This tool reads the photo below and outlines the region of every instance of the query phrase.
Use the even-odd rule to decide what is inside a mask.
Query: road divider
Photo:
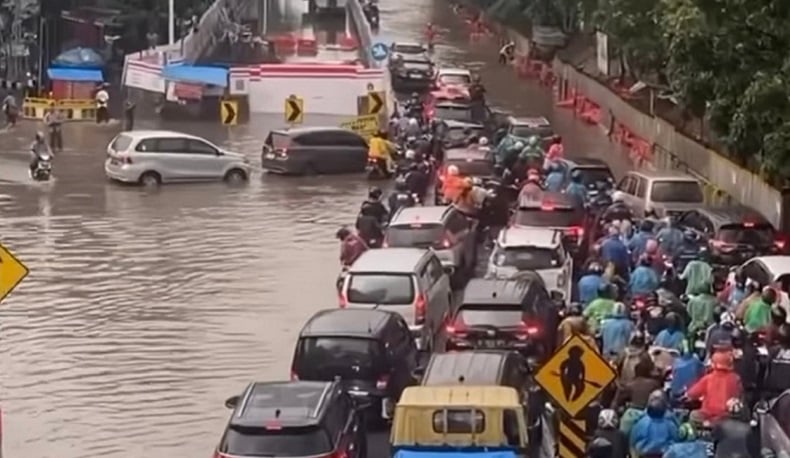
[[[61,113],[66,121],[96,121],[96,104],[93,100],[87,99],[66,99],[58,100],[46,98],[24,98],[22,108],[22,117],[25,119],[31,119],[42,120],[49,109],[59,109]]]

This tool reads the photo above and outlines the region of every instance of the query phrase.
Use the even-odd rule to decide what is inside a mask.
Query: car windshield
[[[421,54],[427,51],[422,45],[416,44],[395,44],[392,51],[395,53],[410,54]]]
[[[361,377],[368,378],[377,376],[382,370],[384,358],[379,341],[367,338],[345,337],[311,337],[299,339],[295,368],[302,379],[333,380],[334,376],[349,377]]]
[[[453,106],[443,105],[436,107],[434,114],[436,118],[446,120],[452,120],[462,122],[472,122],[472,111],[470,107],[466,106]]]
[[[441,224],[421,224],[409,224],[403,225],[399,224],[391,225],[386,231],[386,242],[388,247],[429,248],[441,241],[444,229]]]
[[[664,181],[654,181],[651,193],[651,200],[655,202],[702,203],[704,199],[703,193],[699,183],[695,181],[677,180],[672,181],[668,180]]]
[[[404,68],[409,71],[432,72],[432,66],[429,62],[409,61],[404,61]]]
[[[538,270],[558,268],[563,262],[557,249],[537,247],[513,247],[503,248],[499,247],[494,255],[494,261],[497,266],[508,267],[513,267],[519,270]]]
[[[544,210],[540,208],[521,208],[516,212],[514,221],[515,225],[542,227],[549,227],[564,228],[577,226],[581,226],[583,221],[583,213],[578,210],[570,208],[555,208],[552,210]]]
[[[244,427],[231,425],[227,430],[219,446],[219,452],[235,456],[264,457],[302,457],[329,454],[332,450],[332,445],[329,437],[323,429],[316,427],[273,429],[261,427]]]
[[[132,137],[125,134],[119,134],[113,141],[110,147],[113,151],[120,152],[127,151],[131,145],[132,141]]]
[[[455,165],[458,169],[460,174],[464,176],[477,177],[490,177],[494,175],[492,161],[483,159],[476,160],[472,160],[455,160],[445,161],[445,165]]]
[[[464,141],[471,136],[481,136],[484,132],[483,128],[477,127],[462,127],[457,127],[448,129],[445,134],[445,140],[452,142]]]
[[[589,188],[594,188],[597,183],[604,182],[609,182],[613,183],[613,176],[611,172],[608,168],[576,168],[580,173],[582,179],[582,183]]]
[[[461,74],[442,74],[439,78],[439,82],[443,84],[454,85],[467,85],[471,83],[471,79],[469,75]]]
[[[352,274],[348,289],[347,296],[348,301],[352,303],[374,304],[385,305],[396,305],[409,304],[414,301],[414,287],[411,275],[395,274]]]
[[[543,127],[529,126],[525,125],[521,126],[517,125],[518,126],[514,126],[511,133],[517,137],[527,138],[533,136],[537,136],[543,138],[549,137],[554,134],[550,126]]]
[[[774,230],[772,226],[768,224],[747,225],[739,224],[721,226],[719,231],[718,240],[725,243],[752,245],[753,246],[765,246],[772,245],[774,240]]]
[[[456,316],[456,322],[464,324],[468,326],[484,326],[507,327],[518,326],[522,321],[524,317],[524,312],[521,304],[514,304],[480,305],[476,304],[474,305],[463,305]]]

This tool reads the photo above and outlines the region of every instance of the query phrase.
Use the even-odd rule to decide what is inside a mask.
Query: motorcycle
[[[388,179],[392,177],[393,173],[390,169],[388,165],[386,160],[379,159],[369,158],[366,167],[366,172],[368,180],[379,180]]]
[[[47,181],[51,178],[52,166],[52,156],[48,154],[44,154],[39,157],[36,167],[32,172],[31,177],[36,181]]]

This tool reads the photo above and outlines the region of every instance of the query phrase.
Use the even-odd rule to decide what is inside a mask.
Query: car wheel
[[[146,172],[141,175],[139,179],[140,184],[146,187],[156,187],[160,185],[162,181],[160,176],[157,172],[149,171],[151,172]]]
[[[240,169],[231,169],[226,173],[223,180],[231,184],[239,184],[243,182],[247,181],[248,178],[246,173]]]

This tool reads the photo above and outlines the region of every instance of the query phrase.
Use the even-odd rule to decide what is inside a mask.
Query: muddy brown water
[[[32,185],[26,176],[27,147],[33,128],[26,126],[1,134],[0,173],[0,240],[31,268],[30,277],[0,306],[0,400],[3,411],[4,453],[9,457],[61,458],[166,456],[181,457],[209,456],[227,419],[223,399],[240,391],[251,380],[286,379],[296,336],[302,322],[316,310],[337,305],[333,288],[339,256],[333,234],[339,225],[350,222],[369,185],[359,176],[286,179],[257,173],[247,187],[231,188],[221,184],[172,185],[155,192],[106,182],[103,172],[105,148],[118,126],[79,125],[66,129],[66,151],[56,158],[54,183]],[[517,80],[511,71],[495,65],[497,43],[469,43],[461,24],[443,1],[381,0],[382,41],[418,39],[428,19],[450,30],[435,53],[440,61],[465,64],[480,71],[495,104],[524,115],[547,115],[565,139],[570,154],[615,156],[597,129],[580,125],[567,113],[556,111],[546,89]],[[230,129],[208,124],[173,123],[162,126],[198,134],[257,160],[266,131],[283,123],[279,116],[255,116],[249,125]],[[307,118],[310,124],[338,124],[340,118]],[[139,120],[140,127],[162,127],[158,122]],[[621,161],[615,167],[619,174],[628,166]]]

